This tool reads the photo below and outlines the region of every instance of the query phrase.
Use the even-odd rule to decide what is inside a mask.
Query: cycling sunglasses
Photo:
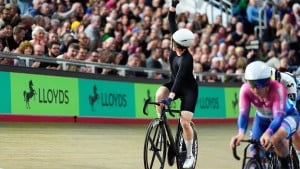
[[[251,87],[252,88],[262,88],[268,85],[269,85],[270,78],[265,78],[267,79],[253,80],[247,80],[249,84]]]

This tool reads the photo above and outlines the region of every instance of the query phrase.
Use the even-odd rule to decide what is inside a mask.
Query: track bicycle
[[[176,158],[176,164],[178,169],[182,169],[186,158],[186,148],[183,136],[183,130],[180,123],[180,119],[178,119],[176,134],[174,139],[172,132],[166,113],[168,113],[173,117],[175,117],[174,113],[179,113],[180,115],[180,110],[172,110],[169,105],[165,105],[162,109],[161,115],[159,118],[155,118],[150,122],[148,126],[144,143],[144,169],[163,169],[165,165],[166,157],[167,157],[169,166],[173,166]],[[197,135],[194,124],[192,122],[191,124],[194,134],[194,136],[192,148],[192,152],[195,159],[192,169],[195,169],[197,161],[198,151],[198,142]],[[148,115],[147,106],[150,104],[159,106],[161,104],[157,102],[151,102],[149,98],[144,104],[143,111],[145,115]]]
[[[242,165],[242,169],[280,169],[280,162],[274,150],[273,145],[269,150],[265,151],[264,152],[263,148],[258,140],[253,139],[250,139],[246,140],[242,140],[242,142],[246,142],[248,144],[244,147],[244,151]],[[290,164],[291,164],[292,169],[299,169],[299,162],[298,157],[296,153],[296,151],[292,143],[292,139],[290,139],[289,148],[289,154],[291,158]],[[240,160],[240,157],[237,155],[236,146],[233,150],[233,155],[235,159]],[[254,149],[256,153],[254,155],[250,155],[250,147],[253,146],[253,151]]]

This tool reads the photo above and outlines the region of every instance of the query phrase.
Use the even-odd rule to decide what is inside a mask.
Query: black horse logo
[[[233,99],[232,104],[234,111],[235,114],[237,112],[235,111],[238,104],[238,97],[236,91],[234,94],[234,101]]]
[[[31,108],[29,102],[31,98],[35,95],[35,90],[33,88],[33,83],[31,79],[29,82],[29,90],[28,92],[26,91],[23,92],[24,100],[26,103],[26,108],[29,109]]]
[[[93,95],[89,95],[89,101],[92,108],[92,111],[94,111],[94,103],[98,100],[99,94],[97,93],[97,89],[96,85],[94,85],[93,90]]]

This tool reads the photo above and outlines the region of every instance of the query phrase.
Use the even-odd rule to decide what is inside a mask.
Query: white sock
[[[187,157],[192,156],[193,156],[192,151],[193,139],[191,140],[185,140],[186,147],[187,151],[187,156],[186,154]]]

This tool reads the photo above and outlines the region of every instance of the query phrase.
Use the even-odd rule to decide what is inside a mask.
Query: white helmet
[[[268,86],[270,80],[271,72],[271,67],[270,67],[265,63],[261,61],[254,61],[247,66],[245,72],[245,78],[250,86],[252,87],[250,88],[262,88],[266,86]]]
[[[272,67],[271,68],[271,79],[274,80],[280,81],[281,80],[281,76],[279,71],[276,69]]]
[[[177,30],[173,35],[172,37],[175,42],[181,46],[186,47],[187,47],[191,46],[194,41],[195,38],[193,32],[188,29],[184,28]]]
[[[269,79],[271,75],[271,67],[270,67],[265,63],[261,61],[255,61],[247,65],[245,72],[245,79],[248,80],[256,80],[265,79]]]

